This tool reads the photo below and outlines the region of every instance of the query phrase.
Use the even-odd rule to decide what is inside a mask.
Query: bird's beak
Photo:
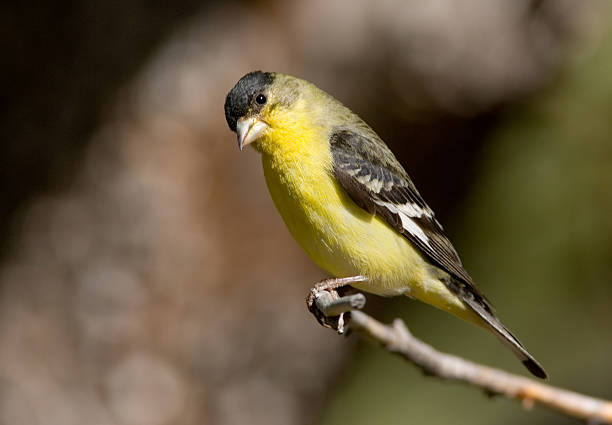
[[[237,136],[238,146],[241,151],[244,147],[245,146],[255,141],[262,136],[264,132],[269,126],[263,121],[254,117],[249,118],[240,118],[237,122],[236,129],[237,127]]]

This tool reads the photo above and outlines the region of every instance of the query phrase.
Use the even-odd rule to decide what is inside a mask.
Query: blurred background
[[[576,423],[539,407],[526,412],[516,402],[489,398],[473,389],[427,378],[406,363],[356,337],[342,338],[319,326],[305,309],[304,298],[312,283],[325,277],[293,242],[267,195],[258,156],[251,150],[240,153],[223,117],[225,95],[244,73],[257,69],[289,73],[308,79],[344,102],[375,128],[397,154],[447,230],[472,276],[497,308],[499,315],[545,366],[553,384],[603,398],[612,398],[612,7],[605,1],[537,0],[416,0],[287,2],[278,0],[211,2],[184,0],[168,2],[61,2],[40,7],[11,1],[0,4],[2,63],[0,178],[0,423],[13,425],[316,424],[454,424]],[[492,336],[417,302],[369,298],[369,311],[383,321],[402,316],[414,334],[441,349],[524,375],[523,367]]]

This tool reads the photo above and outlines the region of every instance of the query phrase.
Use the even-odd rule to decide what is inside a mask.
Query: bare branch
[[[455,381],[481,388],[489,394],[499,395],[520,400],[527,409],[537,403],[570,416],[585,420],[590,424],[612,424],[612,402],[587,396],[542,383],[538,381],[472,362],[456,356],[440,352],[412,335],[401,319],[395,319],[392,325],[386,325],[366,314],[352,309],[351,300],[335,297],[317,296],[315,300],[316,307],[323,311],[333,311],[336,315],[351,310],[351,317],[348,325],[349,329],[378,343],[390,351],[413,363],[426,374],[450,381]]]
[[[337,316],[345,312],[355,309],[362,309],[365,305],[366,299],[363,294],[359,293],[349,295],[338,298],[334,298],[330,292],[326,291],[321,291],[316,294],[316,303],[321,313],[327,317]]]

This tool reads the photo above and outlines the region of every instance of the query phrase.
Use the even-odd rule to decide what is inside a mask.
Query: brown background
[[[391,145],[451,235],[468,269],[508,323],[547,368],[552,383],[602,397],[612,397],[610,287],[612,275],[612,153],[609,118],[612,112],[610,10],[606,2],[470,0],[466,1],[208,2],[180,1],[165,5],[131,0],[123,2],[76,2],[36,7],[7,2],[0,6],[3,32],[0,168],[0,228],[3,238],[0,272],[0,424],[157,424],[456,423],[561,423],[559,416],[545,411],[525,412],[511,402],[487,399],[473,390],[432,381],[377,348],[341,338],[318,326],[304,309],[304,297],[312,282],[325,277],[294,244],[269,199],[255,152],[239,152],[222,116],[223,97],[242,74],[255,69],[286,72],[311,80],[356,110]],[[432,309],[406,300],[370,300],[370,309],[384,320],[402,314],[415,334],[445,350],[521,373],[521,367],[493,338]]]

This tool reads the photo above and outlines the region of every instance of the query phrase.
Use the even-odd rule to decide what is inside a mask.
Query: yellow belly
[[[263,153],[262,159],[266,181],[272,198],[291,234],[317,265],[336,277],[360,275],[368,277],[368,282],[353,285],[358,289],[384,296],[404,294],[433,305],[473,322],[473,316],[459,299],[451,293],[436,276],[436,270],[408,240],[392,228],[380,217],[371,215],[355,204],[324,167],[297,163],[292,164]]]

